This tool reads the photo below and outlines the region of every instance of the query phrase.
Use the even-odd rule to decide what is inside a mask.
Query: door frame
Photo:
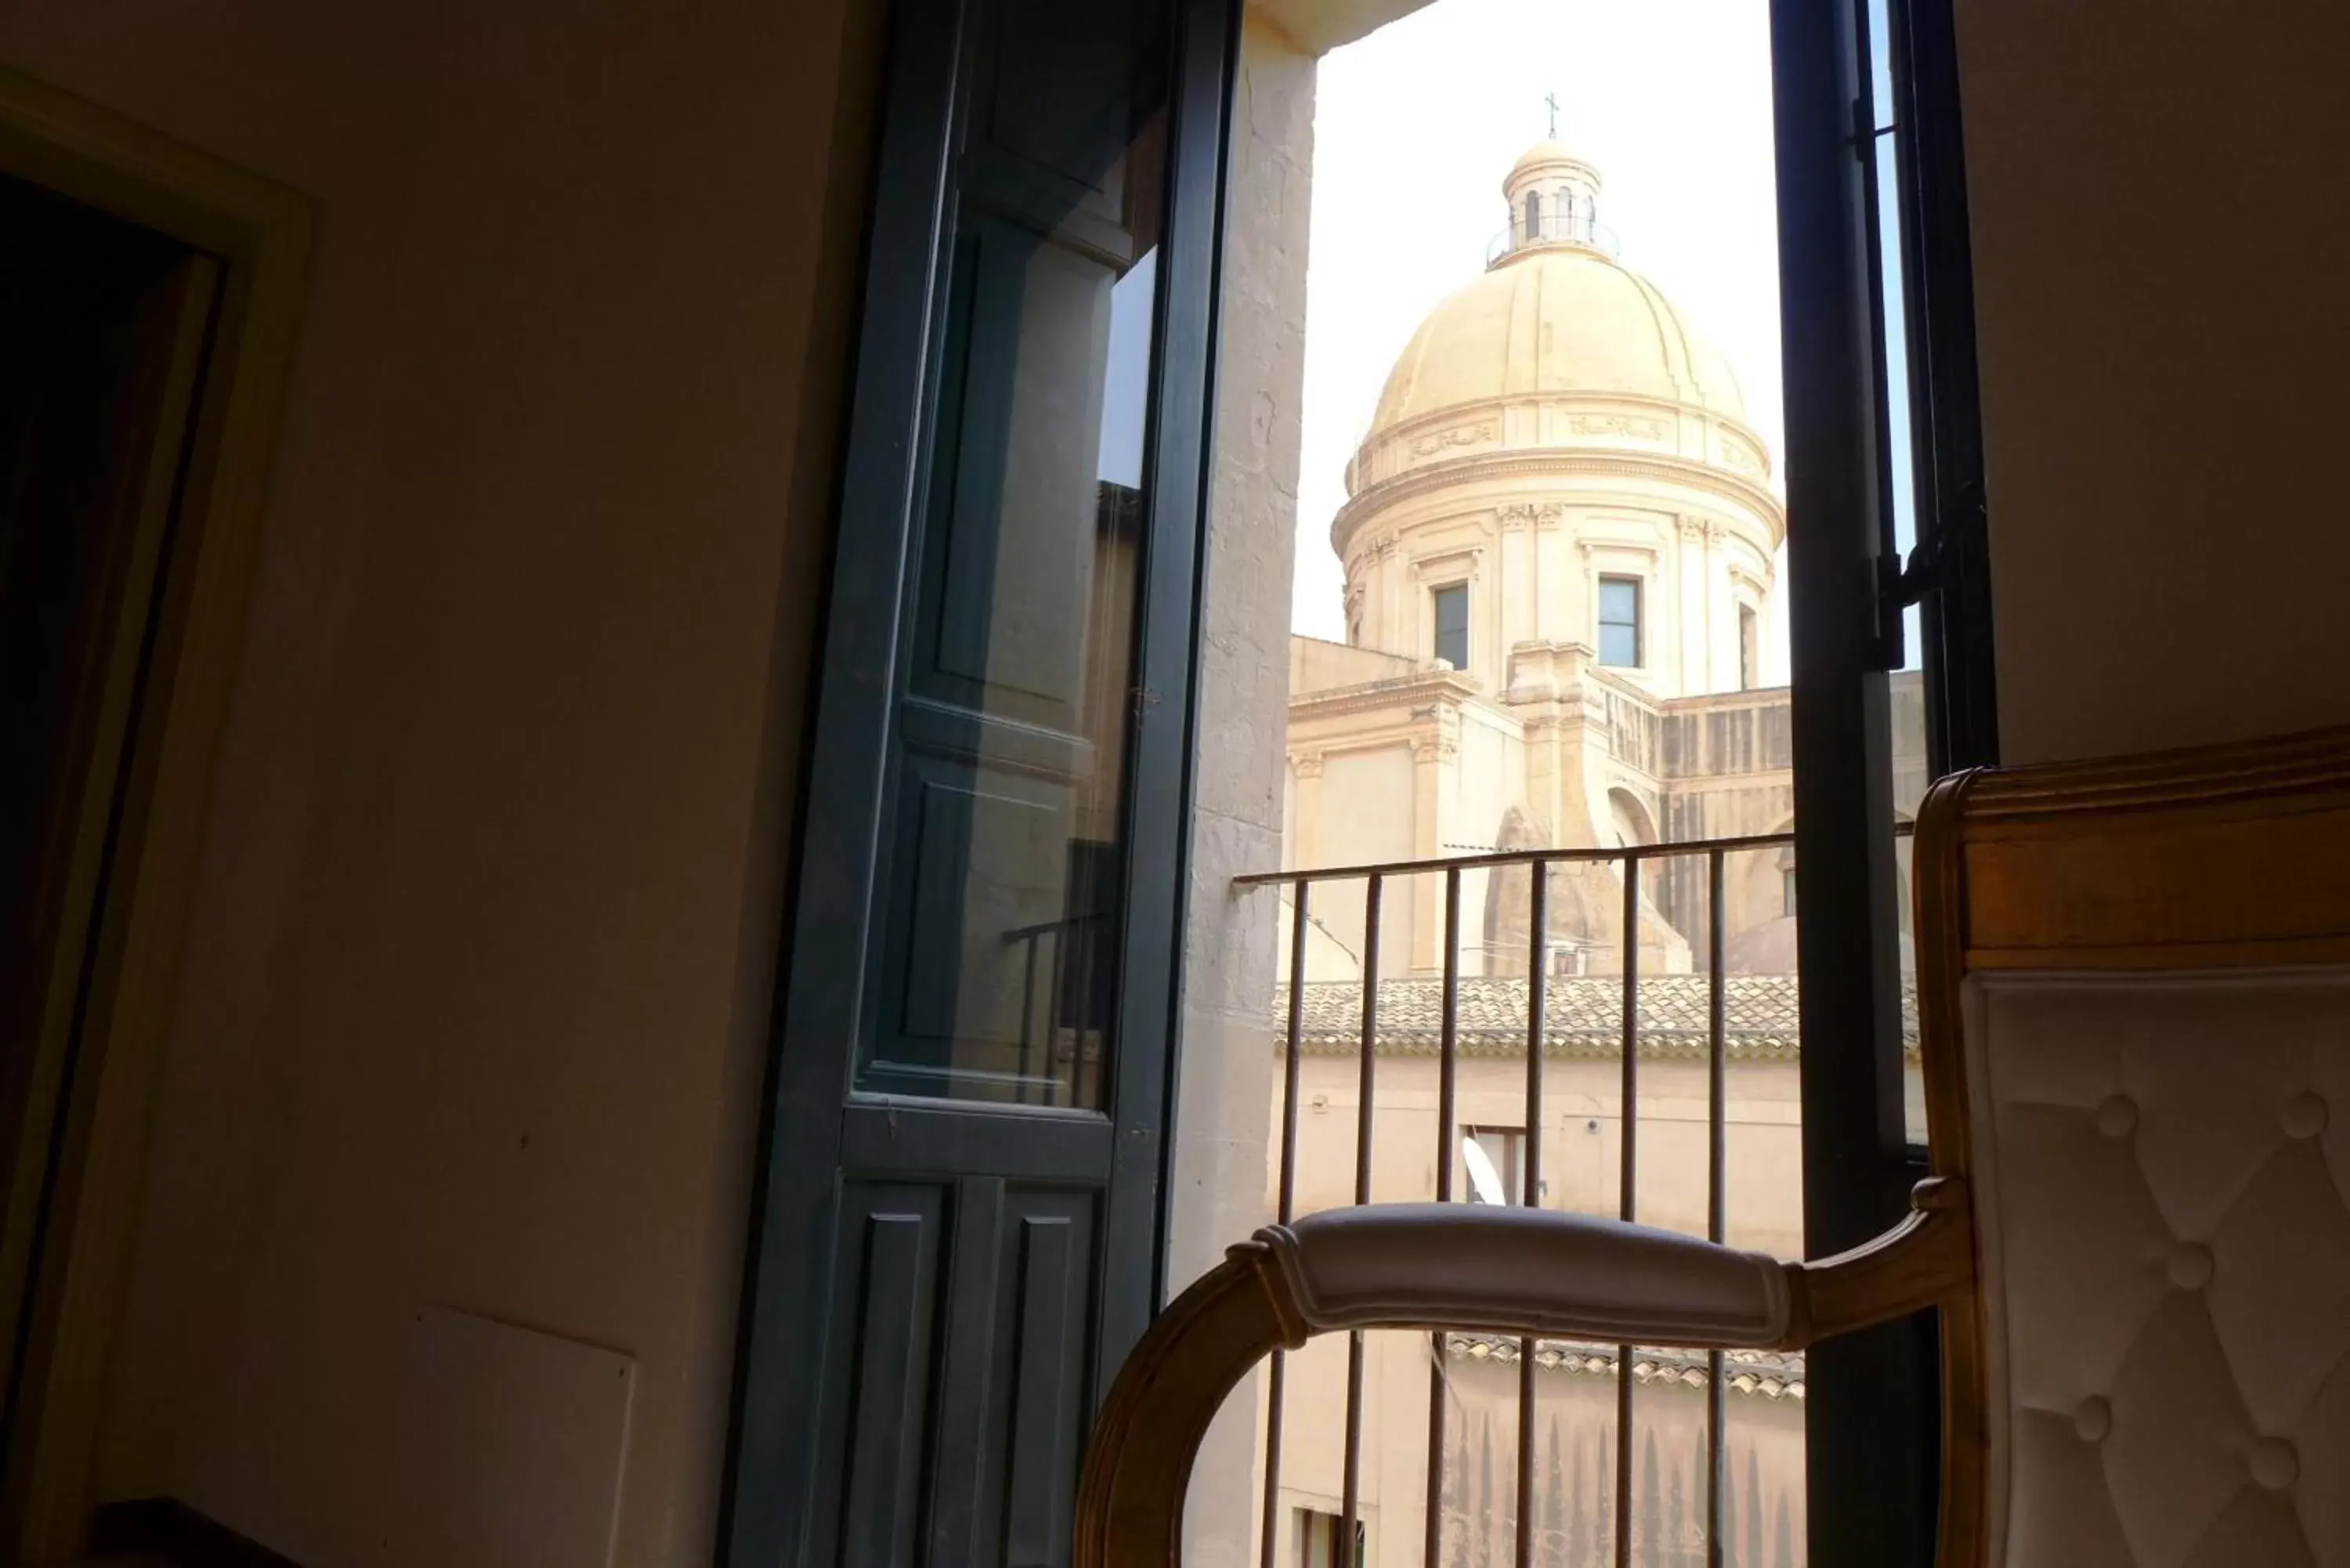
[[[93,1506],[95,1449],[120,1300],[130,1261],[155,1084],[176,999],[178,964],[198,885],[213,777],[238,667],[263,517],[307,291],[318,208],[311,198],[16,69],[0,65],[0,171],[133,223],[218,260],[223,289],[212,348],[192,409],[172,550],[160,576],[148,683],[126,749],[129,792],[94,940],[100,953],[73,1072],[58,1096],[49,1212],[27,1270],[27,1353],[0,1453],[0,1558],[40,1561],[81,1551]]]

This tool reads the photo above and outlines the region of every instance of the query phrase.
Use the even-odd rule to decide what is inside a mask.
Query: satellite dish
[[[1471,1136],[1462,1138],[1462,1154],[1471,1190],[1471,1201],[1497,1206],[1507,1206],[1511,1200],[1505,1194],[1501,1175],[1484,1148]]]

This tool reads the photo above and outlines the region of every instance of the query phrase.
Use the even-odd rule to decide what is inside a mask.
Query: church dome
[[[1536,143],[1515,161],[1503,184],[1508,224],[1491,243],[1485,271],[1443,300],[1420,321],[1388,375],[1371,419],[1345,470],[1347,498],[1331,521],[1333,545],[1347,560],[1367,519],[1386,520],[1360,543],[1379,545],[1403,519],[1437,525],[1470,512],[1489,513],[1503,528],[1537,513],[1556,517],[1569,496],[1612,486],[1619,510],[1633,491],[1648,494],[1672,527],[1702,529],[1732,517],[1752,533],[1748,578],[1764,582],[1783,532],[1783,509],[1773,492],[1772,454],[1747,421],[1742,388],[1727,358],[1653,283],[1617,260],[1615,237],[1598,219],[1599,171],[1554,140]]]
[[[1491,269],[1440,304],[1418,327],[1387,379],[1367,440],[1442,409],[1495,400],[1560,394],[1650,399],[1695,407],[1743,423],[1743,397],[1727,360],[1653,285],[1589,244],[1522,242],[1501,255]]]

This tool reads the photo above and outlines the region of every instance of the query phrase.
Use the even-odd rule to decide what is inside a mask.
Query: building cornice
[[[1489,718],[1509,723],[1515,718],[1505,706],[1499,704],[1471,678],[1458,671],[1437,670],[1412,677],[1293,694],[1287,707],[1293,722],[1403,708],[1412,710],[1411,720],[1398,729],[1416,729],[1432,722],[1432,715],[1425,711],[1436,703],[1477,709]]]
[[[1560,448],[1516,448],[1435,462],[1373,485],[1350,497],[1333,517],[1330,533],[1332,545],[1344,561],[1354,534],[1369,519],[1401,503],[1481,480],[1586,476],[1669,482],[1725,494],[1762,518],[1775,549],[1785,538],[1784,505],[1765,487],[1709,462],[1662,453],[1645,454]]]
[[[1599,428],[1602,422],[1647,417],[1697,420],[1728,431],[1765,454],[1769,451],[1759,431],[1741,419],[1703,405],[1645,393],[1594,389],[1526,391],[1451,404],[1416,415],[1374,431],[1357,446],[1357,452],[1384,443],[1405,440],[1431,441],[1430,451],[1461,441],[1445,441],[1445,435],[1468,424],[1489,423],[1512,407],[1547,406],[1568,410],[1570,418],[1589,421],[1592,426],[1581,433],[1609,434],[1625,432]],[[1493,439],[1490,433],[1480,433],[1466,439]]]

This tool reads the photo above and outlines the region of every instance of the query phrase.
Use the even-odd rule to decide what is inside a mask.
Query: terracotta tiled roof
[[[1804,1400],[1806,1397],[1804,1356],[1800,1352],[1729,1351],[1722,1353],[1723,1383],[1729,1391],[1767,1398]],[[1535,1342],[1535,1365],[1540,1368],[1571,1376],[1614,1379],[1618,1374],[1618,1346],[1581,1342],[1544,1339]],[[1633,1352],[1633,1372],[1637,1383],[1679,1385],[1701,1391],[1709,1381],[1709,1359],[1704,1352],[1641,1349]],[[1479,1334],[1450,1334],[1445,1337],[1448,1354],[1459,1357],[1515,1365],[1522,1355],[1522,1341],[1513,1337]]]
[[[1619,976],[1552,977],[1544,987],[1545,1054],[1567,1057],[1614,1057],[1621,1051],[1623,993]],[[1793,1060],[1798,1050],[1797,979],[1792,975],[1729,975],[1724,980],[1725,1043],[1731,1060]],[[1643,976],[1638,982],[1640,1052],[1644,1059],[1704,1055],[1709,1041],[1711,980],[1702,973]],[[1527,1030],[1527,981],[1522,978],[1461,978],[1456,1004],[1459,1049],[1465,1055],[1523,1055]],[[1432,1054],[1440,1043],[1442,982],[1432,979],[1384,980],[1378,985],[1378,1037],[1381,1054]],[[1307,1054],[1351,1054],[1357,1049],[1361,1032],[1361,986],[1350,981],[1308,982],[1303,989],[1301,1046]],[[1905,1049],[1914,1056],[1918,1040],[1914,984],[1905,976],[1902,1006]],[[1277,986],[1274,1008],[1277,1044],[1286,1037],[1290,988]]]

